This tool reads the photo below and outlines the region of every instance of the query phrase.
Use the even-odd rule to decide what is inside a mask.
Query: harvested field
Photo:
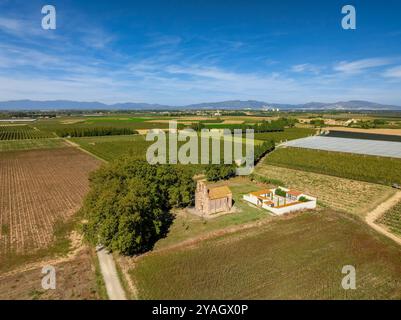
[[[0,247],[0,261],[3,255],[16,254],[25,254],[34,252],[39,249],[45,248],[51,244],[54,239],[54,229],[56,225],[65,222],[79,209],[84,196],[88,190],[88,174],[99,166],[100,162],[89,155],[75,148],[61,148],[49,150],[38,150],[0,153]]]
[[[266,178],[281,180],[290,188],[294,188],[300,190],[318,198],[318,203],[331,208],[363,216],[368,212],[395,193],[395,190],[390,187],[365,182],[357,181],[315,173],[273,166],[264,163],[257,166],[255,173]],[[268,161],[269,157],[265,159]]]
[[[41,272],[41,266],[25,271],[5,274],[0,276],[0,300],[34,300],[38,299],[51,300],[78,300],[100,299],[98,284],[96,280],[94,255],[89,248],[84,248],[77,256],[70,260],[53,265],[56,271],[56,289],[44,291],[41,285],[41,280],[44,275]]]

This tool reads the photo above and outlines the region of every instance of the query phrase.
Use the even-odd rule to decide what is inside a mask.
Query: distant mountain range
[[[238,110],[249,109],[256,110],[276,108],[284,110],[401,110],[401,106],[389,105],[382,104],[365,101],[349,101],[330,103],[316,102],[312,102],[304,104],[276,104],[259,101],[250,100],[246,101],[238,100],[206,103],[192,104],[184,106],[173,106],[156,104],[127,102],[127,103],[106,104],[99,102],[84,102],[64,100],[43,101],[23,100],[8,101],[0,102],[0,110],[180,110],[185,109],[196,110],[219,109],[223,110],[228,109]]]

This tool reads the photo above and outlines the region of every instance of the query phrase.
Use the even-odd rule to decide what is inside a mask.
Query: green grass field
[[[282,132],[272,132],[260,133],[256,133],[254,138],[260,140],[273,140],[277,143],[279,143],[283,141],[292,140],[302,138],[313,135],[316,133],[316,129],[306,128],[287,128]]]
[[[130,154],[134,157],[140,159],[146,159],[146,153],[148,149],[154,142],[145,140],[145,135],[131,135],[129,136],[115,136],[93,137],[73,138],[69,139],[84,149],[105,160],[110,161],[126,154]],[[240,140],[235,140],[235,143],[241,143],[245,146],[245,139]],[[223,159],[223,142],[220,148],[221,159]],[[255,140],[255,145],[263,143],[261,140]],[[178,148],[186,143],[178,141]],[[210,141],[209,148],[209,154],[211,154],[212,143]],[[200,154],[200,141],[199,143],[199,156]],[[244,154],[245,152],[245,147],[244,148]]]
[[[373,231],[359,219],[328,210],[324,211],[303,213],[291,218],[279,218],[261,226],[220,236],[181,248],[157,251],[138,259],[135,268],[129,272],[137,286],[140,299],[325,299],[401,299],[401,250],[392,242]],[[340,286],[344,275],[341,271],[344,265],[354,265],[357,273],[357,289],[347,291]]]
[[[382,157],[368,156],[353,154],[313,150],[309,149],[295,148],[279,148],[268,156],[265,160],[266,164],[325,174],[335,176],[387,185],[394,183],[401,183],[401,159]]]
[[[25,150],[42,149],[48,149],[55,148],[66,147],[65,142],[61,139],[55,138],[50,139],[36,139],[4,141],[0,141],[0,152],[11,151]]]
[[[395,206],[388,211],[382,216],[376,221],[388,227],[390,231],[396,234],[401,235],[401,202]]]
[[[150,146],[151,142],[145,141],[145,137],[142,135],[130,135],[128,136],[118,136],[96,137],[72,138],[70,140],[79,145],[84,149],[97,156],[107,161],[110,161],[119,157],[125,154],[130,154],[135,157],[139,159],[146,159],[146,149]]]

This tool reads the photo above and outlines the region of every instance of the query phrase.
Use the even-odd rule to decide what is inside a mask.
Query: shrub
[[[281,196],[282,197],[286,197],[286,191],[283,190],[279,188],[278,187],[275,191],[275,195]]]
[[[306,202],[310,201],[310,200],[303,196],[302,196],[297,200],[301,202]]]

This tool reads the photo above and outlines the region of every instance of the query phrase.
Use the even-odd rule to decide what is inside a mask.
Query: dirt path
[[[63,140],[68,144],[71,146],[76,148],[85,153],[90,155],[100,161],[104,163],[107,163],[107,161],[86,150],[84,149],[78,144],[69,140],[69,139],[64,138]]]
[[[401,201],[401,191],[398,191],[396,194],[391,197],[386,201],[382,203],[372,211],[368,213],[365,219],[366,223],[374,229],[379,232],[401,245],[401,237],[399,237],[390,232],[384,227],[380,225],[375,223],[376,220],[387,211],[397,204],[397,203]]]
[[[102,275],[104,280],[108,296],[110,300],[126,300],[126,296],[119,279],[114,260],[112,254],[108,253],[105,249],[99,249],[97,253],[98,258]]]

